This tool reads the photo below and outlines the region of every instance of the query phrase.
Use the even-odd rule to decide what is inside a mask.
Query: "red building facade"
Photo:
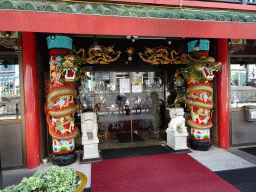
[[[252,22],[213,21],[181,19],[171,19],[131,17],[75,14],[71,13],[59,13],[36,11],[30,11],[15,9],[10,10],[1,8],[0,15],[1,31],[18,31],[22,33],[22,50],[24,85],[25,126],[26,134],[26,150],[27,168],[35,168],[41,164],[40,150],[39,113],[38,106],[38,94],[36,58],[36,48],[37,44],[35,34],[37,33],[60,34],[66,35],[71,34],[106,35],[131,36],[164,37],[198,38],[217,39],[216,50],[216,59],[222,63],[222,70],[218,75],[217,79],[218,83],[218,129],[219,147],[227,149],[230,147],[229,134],[230,136],[229,115],[229,95],[228,90],[229,82],[228,78],[229,74],[228,63],[228,39],[256,39],[256,34],[252,32],[256,30],[256,24]],[[247,12],[252,11],[256,11],[256,7],[252,5],[243,5],[223,3],[194,1],[184,1],[182,5],[185,8],[197,7],[197,9],[204,8],[212,8],[225,10],[230,9]],[[132,3],[137,6],[151,6],[155,7],[164,6],[170,8],[174,8],[183,9],[180,6],[180,1],[143,1],[117,1],[112,0],[107,3],[119,4]]]

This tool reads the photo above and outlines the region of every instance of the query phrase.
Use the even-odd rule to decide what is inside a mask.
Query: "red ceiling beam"
[[[176,6],[180,6],[181,1],[182,1],[182,7],[193,7],[212,8],[220,9],[235,10],[241,10],[256,11],[256,6],[254,5],[246,5],[231,3],[216,2],[206,1],[196,1],[169,0],[107,0],[110,2],[117,2],[134,3],[138,4],[139,3],[143,4],[147,3],[148,4],[159,5]]]
[[[50,13],[46,12],[17,11],[13,10],[0,10],[0,31],[13,31],[42,32],[51,33],[84,34],[113,35],[121,35],[128,36],[132,35],[137,36],[148,36],[171,37],[181,37],[204,38],[222,38],[245,39],[256,39],[256,24],[250,23],[215,22],[209,21],[174,20],[170,19],[140,18],[109,16],[101,16],[77,14]]]

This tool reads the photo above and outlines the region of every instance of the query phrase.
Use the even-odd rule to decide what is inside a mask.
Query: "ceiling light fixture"
[[[126,36],[126,39],[131,39],[133,43],[138,39],[140,38],[137,36]]]
[[[50,36],[52,40],[55,40],[56,38],[57,37],[53,34],[50,35],[52,36]]]
[[[95,51],[100,50],[101,50],[101,48],[98,44],[98,42],[95,34],[94,37],[94,50],[97,50]]]
[[[4,35],[7,39],[8,38],[11,36],[11,32],[10,31],[7,31],[7,33],[6,31]]]
[[[171,40],[168,36],[166,39],[169,46],[172,42]]]
[[[133,43],[136,41],[135,37],[131,36],[131,39]]]
[[[196,43],[195,47],[192,49],[195,51],[199,51],[200,42],[200,38]]]

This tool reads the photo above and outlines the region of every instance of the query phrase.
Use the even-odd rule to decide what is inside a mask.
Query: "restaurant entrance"
[[[21,53],[9,52],[1,52],[0,55],[0,133],[1,161],[1,166],[3,170],[20,168],[24,168],[26,165],[25,141],[25,137],[24,104],[23,78],[22,69],[22,57]]]
[[[121,148],[128,147],[133,147],[157,145],[165,142],[164,129],[165,131],[165,86],[164,82],[165,77],[163,71],[149,71],[145,72],[139,71],[95,71],[90,73],[92,79],[86,82],[82,82],[80,92],[80,100],[83,106],[87,109],[91,107],[97,114],[97,118],[100,142],[99,149]]]

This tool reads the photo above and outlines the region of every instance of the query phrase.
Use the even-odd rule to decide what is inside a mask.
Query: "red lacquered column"
[[[228,63],[228,40],[226,39],[217,39],[217,61],[223,62],[222,63],[222,71],[219,71],[217,76],[218,88],[218,122],[219,142],[219,147],[227,149],[230,147],[229,138],[230,138],[229,133],[229,96],[228,91],[229,85],[228,76],[229,78]]]
[[[35,33],[29,32],[23,32],[22,35],[23,62],[24,88],[24,92],[25,114],[25,122],[26,140],[27,162],[27,168],[30,169],[38,167],[40,164],[40,143],[39,124],[39,120],[38,97],[37,77],[36,56],[36,50]]]

